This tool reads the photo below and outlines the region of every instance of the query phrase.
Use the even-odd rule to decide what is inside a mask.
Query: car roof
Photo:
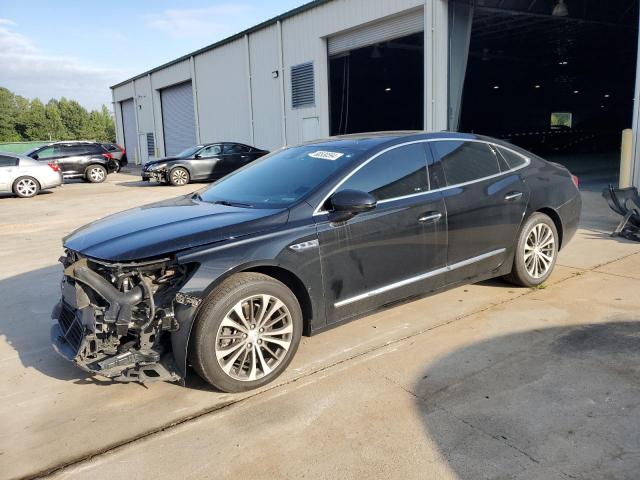
[[[368,150],[372,148],[381,147],[414,140],[426,140],[442,138],[463,139],[479,139],[478,135],[445,131],[439,132],[433,132],[410,130],[408,131],[393,131],[371,132],[333,136],[303,143],[303,145],[328,146],[348,148],[360,150]]]
[[[29,160],[36,161],[32,159],[32,158],[22,154],[20,154],[13,152],[4,151],[0,151],[0,155],[5,156],[15,157],[20,159],[23,160]]]

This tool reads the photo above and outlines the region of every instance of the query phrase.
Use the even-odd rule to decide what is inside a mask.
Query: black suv
[[[108,174],[118,170],[118,162],[101,144],[93,142],[55,142],[37,148],[26,153],[31,158],[42,161],[50,162],[55,160],[59,165],[65,179],[76,178],[82,178],[92,183],[102,183]]]

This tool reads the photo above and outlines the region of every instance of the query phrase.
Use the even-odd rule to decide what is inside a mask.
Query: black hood
[[[174,157],[164,157],[166,158],[156,159],[158,160],[148,161],[148,162],[144,164],[143,168],[147,168],[152,165],[168,162],[173,161],[184,160],[188,158]]]
[[[244,208],[204,202],[195,199],[190,195],[164,201],[132,209],[109,216],[89,224],[73,232],[64,239],[64,246],[87,256],[99,259],[113,261],[130,261],[161,256],[194,247],[222,241],[237,237],[263,232],[286,223],[288,216],[288,209],[268,209]]]

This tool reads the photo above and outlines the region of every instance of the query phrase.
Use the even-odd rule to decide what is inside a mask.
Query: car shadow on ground
[[[589,478],[636,478],[640,455],[640,322],[612,319],[611,323],[594,324],[532,330],[493,338],[451,352],[424,371],[415,385],[417,404],[429,440],[435,443],[450,467],[460,479],[515,478]]]
[[[1,199],[12,198],[20,198],[14,194],[10,192],[2,192],[4,193],[0,193],[0,201]],[[48,189],[46,190],[41,190],[36,197],[30,197],[32,198],[36,198],[39,196],[44,195],[48,195],[54,193],[54,189]],[[29,198],[22,198],[19,200],[24,200],[28,202]]]

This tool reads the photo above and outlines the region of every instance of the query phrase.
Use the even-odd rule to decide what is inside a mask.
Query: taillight
[[[113,157],[110,153],[103,153],[102,156],[107,159],[112,161]]]
[[[579,178],[575,175],[572,174],[571,177],[573,182],[577,189],[578,187],[579,189]]]
[[[125,151],[124,147],[119,144],[116,144],[116,146],[120,149],[123,154],[125,153]]]
[[[47,165],[55,172],[59,172],[60,170],[60,168],[58,164],[53,162],[51,162]]]

